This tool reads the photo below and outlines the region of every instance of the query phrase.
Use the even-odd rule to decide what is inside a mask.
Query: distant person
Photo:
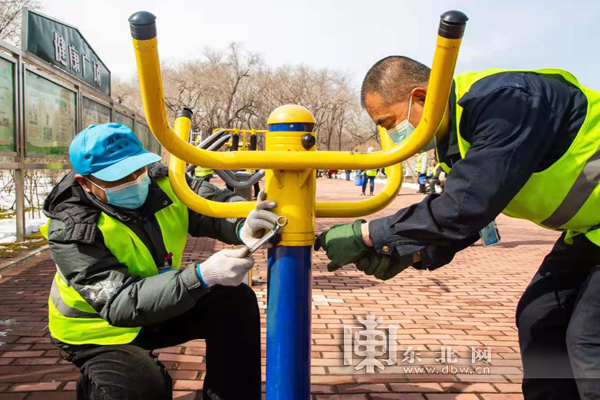
[[[378,170],[376,169],[373,169],[369,170],[365,170],[364,172],[362,188],[362,195],[366,197],[366,192],[367,182],[369,182],[370,192],[370,196],[373,196],[374,193],[375,179]],[[367,153],[371,153],[375,152],[373,147],[369,147]]]
[[[433,169],[431,178],[429,180],[431,189],[431,193],[437,193],[436,189],[436,185],[440,185],[441,192],[443,192],[443,188],[441,184],[441,181],[440,176],[443,172],[445,174],[440,163],[435,159],[433,161]]]
[[[210,178],[211,179],[213,174],[213,170],[209,168],[205,168],[200,166],[197,166],[194,170],[194,177],[198,179],[202,179],[206,181],[206,182],[210,182]]]
[[[346,180],[348,181],[350,180],[351,170],[347,170],[345,171],[346,173]]]
[[[426,184],[427,178],[428,156],[426,152],[423,152],[418,155],[417,159],[416,170],[418,174],[419,189],[417,193],[423,193],[423,194],[427,193]]]

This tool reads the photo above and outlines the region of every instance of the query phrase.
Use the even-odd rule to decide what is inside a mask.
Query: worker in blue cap
[[[188,235],[211,237],[227,243],[252,245],[278,218],[269,210],[276,204],[261,197],[247,219],[221,219],[204,216],[188,209],[175,195],[169,183],[167,167],[159,163],[160,157],[144,149],[135,134],[126,126],[116,123],[89,126],[73,139],[69,152],[73,170],[53,190],[45,202],[43,211],[50,220],[42,230],[48,237],[52,258],[57,268],[49,299],[49,326],[52,340],[62,351],[65,358],[79,367],[82,373],[77,385],[77,399],[172,399],[172,380],[151,350],[202,338],[206,340],[206,373],[203,391],[207,399],[261,399],[260,348],[260,316],[255,293],[241,281],[254,264],[245,247],[222,250],[206,260],[196,260],[185,268],[181,263]],[[241,197],[203,181],[194,189],[201,197],[220,202],[243,201]]]

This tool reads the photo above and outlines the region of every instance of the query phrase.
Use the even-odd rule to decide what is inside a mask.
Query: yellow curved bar
[[[211,152],[197,148],[187,142],[187,137],[178,137],[171,128],[167,120],[156,38],[144,40],[133,40],[145,113],[151,130],[157,139],[166,150],[189,163],[215,169],[239,169],[243,168],[300,170],[305,169],[373,169],[397,164],[407,159],[424,147],[431,139],[439,127],[447,105],[461,39],[449,39],[438,36],[437,42],[422,119],[414,133],[397,145],[389,149],[369,154],[357,154],[349,152],[335,152],[327,151],[308,154],[301,152]]]
[[[224,203],[207,200],[199,196],[190,189],[187,183],[185,174],[186,168],[186,163],[175,156],[171,154],[169,162],[169,178],[172,188],[179,199],[189,208],[203,215],[220,218],[245,218],[255,207],[255,202],[244,202]],[[188,137],[191,125],[191,119],[184,117],[179,117],[175,119],[175,130],[180,138],[184,139]]]
[[[322,218],[353,218],[371,214],[383,209],[389,205],[396,197],[400,189],[403,177],[401,163],[387,167],[388,176],[387,183],[381,192],[369,199],[355,202],[316,202],[316,216]],[[382,146],[384,150],[393,146],[393,142],[384,128],[378,126]]]
[[[223,131],[227,132],[244,133],[249,133],[253,134],[257,133],[261,133],[265,134],[268,133],[268,130],[264,130],[252,129],[244,130],[236,128],[215,128],[214,130],[213,128],[213,133],[223,130]]]

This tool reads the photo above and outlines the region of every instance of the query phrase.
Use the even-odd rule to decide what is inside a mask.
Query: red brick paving
[[[513,315],[519,297],[544,256],[557,238],[557,234],[540,228],[531,223],[502,216],[497,220],[502,236],[502,243],[491,248],[472,247],[457,255],[452,264],[436,271],[408,270],[390,281],[383,282],[364,275],[349,265],[333,274],[326,271],[326,255],[322,252],[314,253],[313,265],[312,390],[314,400],[381,400],[385,399],[408,400],[522,400],[520,383],[523,376]],[[77,368],[59,358],[59,353],[49,342],[47,335],[47,298],[55,267],[46,252],[3,274],[0,278],[0,400],[72,400],[78,373]],[[370,313],[383,319],[382,326],[397,325],[397,362],[374,374],[367,374],[354,368],[362,359],[355,355],[351,367],[343,364],[343,325],[357,325],[356,317]],[[205,343],[199,340],[157,351],[174,379],[175,399],[191,400],[201,387],[205,369]],[[359,189],[347,181],[319,179],[317,196],[322,200],[360,200]],[[406,370],[419,364],[439,368],[444,366],[435,362],[443,345],[457,351],[458,362],[450,365],[464,369],[454,374],[427,374]],[[183,261],[202,259],[224,245],[205,239],[189,239]],[[422,198],[406,187],[392,205],[376,215],[383,216]],[[492,365],[471,364],[471,346],[492,348]],[[266,278],[266,251],[255,253],[255,277]],[[419,351],[422,361],[414,364],[402,363],[404,351],[410,346]],[[266,284],[255,287],[262,309],[264,351]],[[318,221],[319,230],[346,221],[327,219]],[[476,374],[473,367],[488,367],[487,374]]]

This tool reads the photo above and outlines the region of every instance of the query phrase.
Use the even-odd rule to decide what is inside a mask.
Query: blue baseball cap
[[[70,160],[75,172],[81,175],[91,175],[99,179],[111,182],[119,180],[127,176],[141,168],[161,160],[161,157],[144,149],[140,141],[131,129],[119,123],[112,122],[103,124],[91,125],[76,135],[71,143],[69,151]]]

